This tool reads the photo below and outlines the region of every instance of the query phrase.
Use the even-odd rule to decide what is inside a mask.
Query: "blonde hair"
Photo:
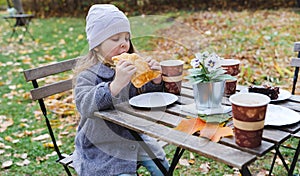
[[[73,88],[76,84],[76,79],[79,74],[80,73],[85,70],[98,63],[99,61],[97,54],[97,52],[93,49],[89,51],[87,55],[79,57],[73,70],[74,73],[73,78]]]
[[[99,50],[101,50],[101,44],[91,50],[89,51],[87,55],[80,57],[79,58],[77,61],[75,66],[73,70],[74,74],[73,79],[73,88],[76,84],[77,76],[83,71],[100,62],[104,62],[105,61],[104,57],[99,53],[102,53],[96,50],[95,48],[99,48],[97,49]],[[131,41],[129,39],[130,45],[128,52],[129,53],[133,53],[136,51]]]

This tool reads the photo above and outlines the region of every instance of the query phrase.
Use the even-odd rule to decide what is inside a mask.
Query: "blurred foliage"
[[[183,10],[195,11],[200,10],[236,10],[238,11],[246,9],[252,9],[256,10],[261,9],[267,9],[290,8],[297,7],[299,0],[271,0],[267,1],[263,0],[257,0],[253,1],[249,0],[181,0],[179,1],[169,0],[104,0],[38,0],[22,0],[24,8],[27,13],[33,13],[40,17],[63,16],[85,16],[89,8],[92,4],[101,3],[109,3],[114,4],[122,10],[126,12],[130,15],[151,14],[157,14],[163,12]],[[2,0],[0,2],[4,1]]]

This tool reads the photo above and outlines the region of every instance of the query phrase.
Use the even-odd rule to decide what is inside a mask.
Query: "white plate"
[[[141,94],[137,96],[133,97],[129,100],[129,104],[136,107],[151,108],[157,107],[161,107],[169,105],[173,103],[178,100],[178,97],[175,95],[170,93],[158,92],[150,92],[152,93],[147,93]]]
[[[279,92],[278,97],[278,98],[270,101],[275,102],[285,100],[291,97],[291,93],[290,92],[286,90],[281,89],[279,90],[280,94]],[[243,89],[239,92],[243,93],[247,93],[248,92],[248,88],[244,89]]]
[[[300,121],[300,117],[299,113],[285,107],[278,105],[268,104],[265,121],[265,125],[280,126],[285,125],[289,125]]]

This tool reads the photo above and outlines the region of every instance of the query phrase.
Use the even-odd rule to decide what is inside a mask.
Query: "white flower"
[[[195,58],[191,60],[191,64],[193,68],[196,68],[200,66],[200,60],[197,58]]]
[[[210,54],[210,53],[206,51],[202,53],[197,53],[196,52],[194,60],[193,58],[190,63],[193,68],[189,70],[190,74],[185,78],[189,79],[193,84],[201,83],[214,82],[227,80],[231,79],[235,79],[235,78],[227,74],[224,73],[226,72],[221,66],[221,60],[222,60],[217,54],[213,53]]]
[[[208,70],[210,72],[214,70],[216,70],[216,69],[221,67],[221,63],[220,62],[221,58],[217,55],[214,53],[212,53],[212,54],[205,58],[204,63],[205,66]]]

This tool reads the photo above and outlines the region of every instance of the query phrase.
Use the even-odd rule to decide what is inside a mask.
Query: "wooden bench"
[[[58,163],[62,164],[67,174],[71,176],[71,173],[68,167],[73,168],[72,161],[72,154],[63,154],[60,150],[57,144],[54,133],[47,115],[48,115],[47,108],[44,102],[44,98],[48,97],[52,95],[64,92],[72,89],[72,78],[68,78],[64,80],[40,86],[39,82],[52,75],[56,75],[64,72],[71,71],[74,67],[76,63],[77,58],[72,59],[51,64],[32,69],[25,70],[23,73],[27,82],[31,81],[34,88],[30,91],[32,100],[37,100],[39,104],[41,110],[45,118],[46,125],[53,144],[56,152],[58,156]]]
[[[23,72],[27,82],[31,81],[33,85],[33,89],[30,92],[32,100],[37,100],[39,104],[41,110],[45,118],[46,125],[48,129],[54,148],[58,156],[58,163],[62,164],[68,175],[71,175],[69,168],[73,168],[74,169],[73,165],[73,161],[72,154],[65,154],[61,152],[57,144],[54,133],[47,115],[48,114],[46,105],[45,104],[44,99],[52,95],[68,91],[72,89],[72,77],[61,81],[48,84],[40,85],[39,82],[44,81],[47,77],[61,73],[67,72],[72,70],[76,64],[77,58],[74,59],[72,59],[55,63],[50,64],[43,66],[31,69],[26,70]],[[158,141],[159,145],[163,147],[167,146],[167,143],[163,141]]]

